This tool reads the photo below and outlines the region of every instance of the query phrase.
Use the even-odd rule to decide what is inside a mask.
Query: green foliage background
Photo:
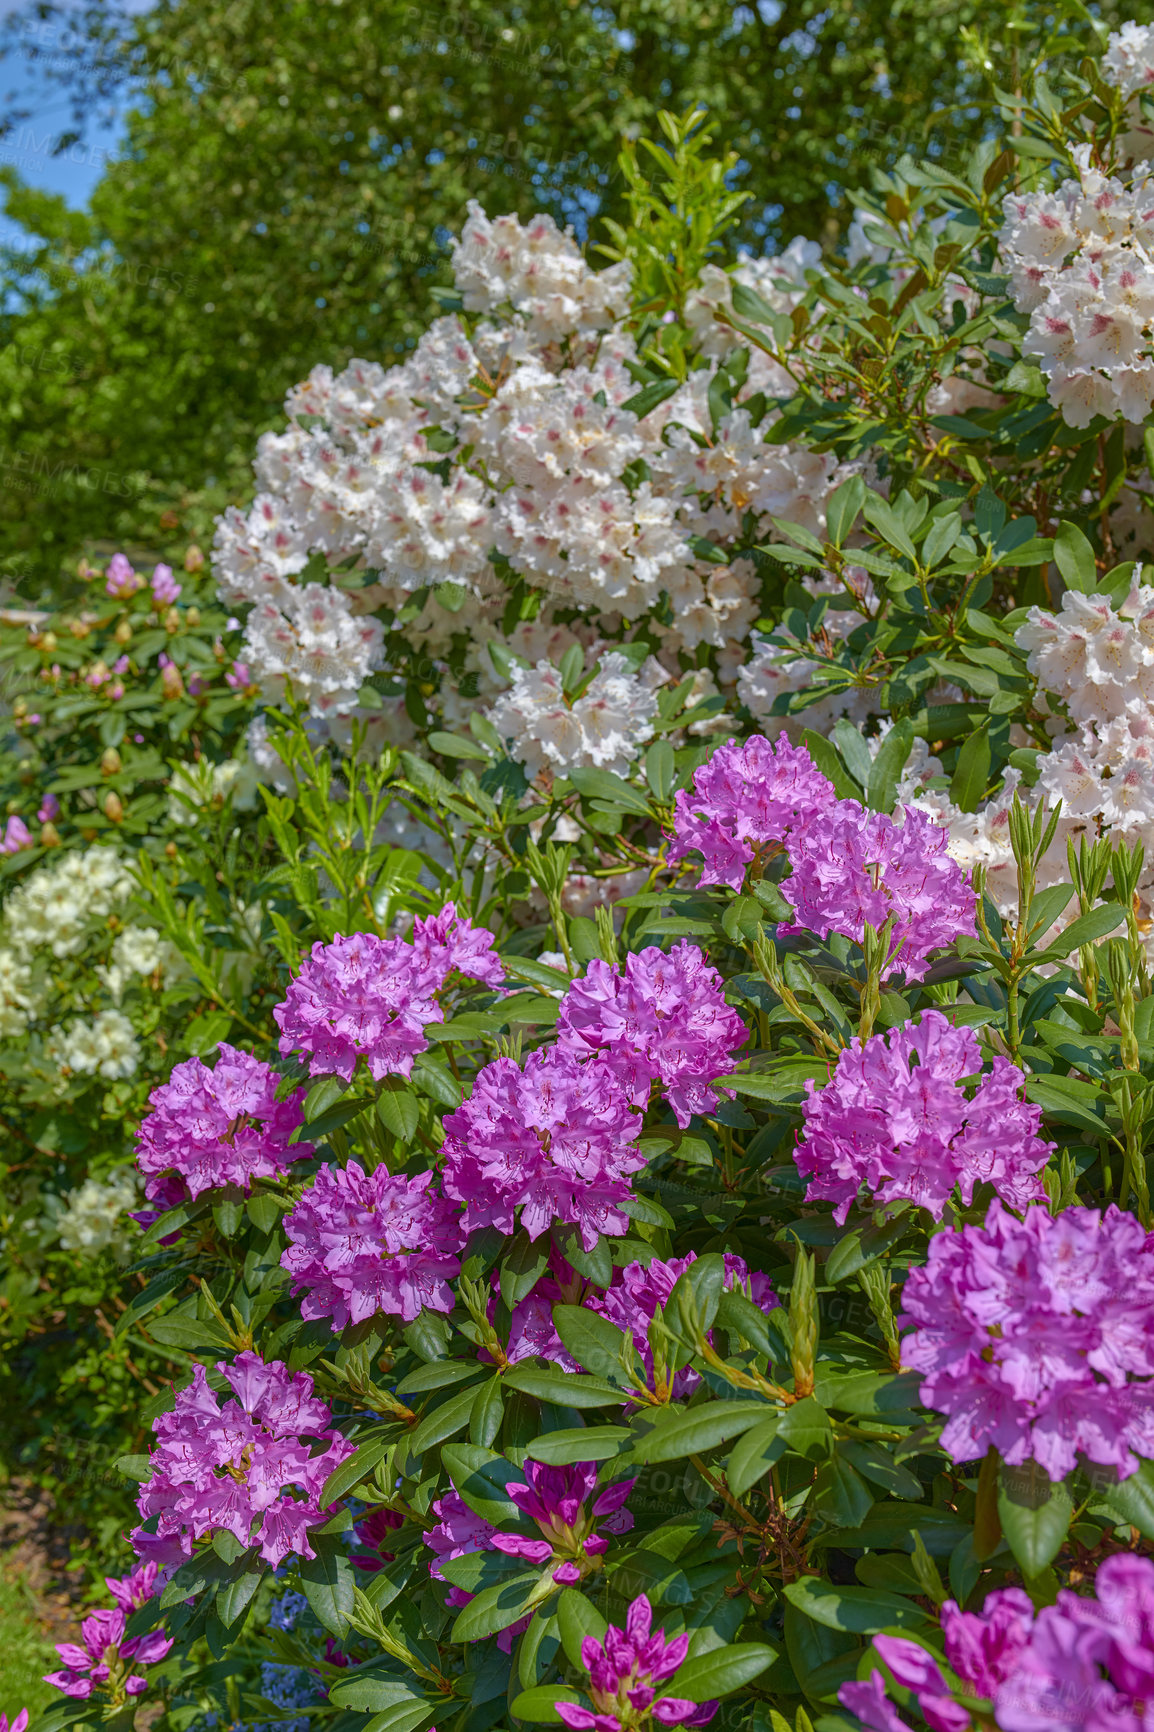
[[[974,103],[988,75],[1012,83],[1017,41],[1047,29],[1085,28],[1081,0],[1016,8],[963,0],[775,0],[740,7],[713,0],[561,0],[170,0],[133,19],[102,3],[65,16],[50,0],[9,21],[9,43],[30,44],[68,85],[79,117],[92,113],[96,97],[128,82],[136,94],[125,147],[82,214],[0,170],[8,214],[26,233],[0,259],[0,569],[30,597],[57,580],[82,547],[163,546],[209,535],[213,513],[250,491],[254,438],[277,421],[283,391],[318,361],[341,367],[354,353],[392,363],[426,323],[430,288],[445,277],[445,243],[474,196],[491,212],[546,210],[580,230],[624,213],[624,187],[613,165],[621,137],[646,129],[656,108],[705,103],[740,160],[734,183],[751,192],[736,239],[759,252],[801,234],[831,240],[852,214],[843,192],[908,151],[953,160],[978,128]],[[1149,17],[1150,5],[1105,2],[1100,15]]]

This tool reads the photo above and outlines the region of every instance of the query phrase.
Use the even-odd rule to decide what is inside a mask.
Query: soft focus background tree
[[[1086,20],[1080,3],[999,11],[993,44],[980,37],[989,8],[970,0],[800,0],[788,6],[625,0],[614,6],[475,0],[423,6],[376,0],[316,5],[294,0],[176,0],[136,17],[101,4],[79,12],[42,3],[9,23],[10,45],[34,49],[70,89],[80,132],[100,97],[128,84],[137,94],[124,149],[82,214],[0,170],[9,214],[27,233],[3,258],[0,438],[5,478],[0,507],[0,566],[30,593],[97,540],[158,547],[205,533],[212,514],[247,489],[253,436],[277,421],[283,390],[319,360],[341,367],[353,353],[389,361],[415,340],[445,265],[444,238],[474,196],[491,211],[547,210],[587,232],[591,218],[621,215],[624,189],[612,166],[622,134],[636,133],[656,106],[707,105],[738,155],[737,184],[750,192],[736,239],[761,253],[799,233],[829,239],[850,215],[842,190],[909,150],[951,159],[978,125],[972,101],[988,74],[1012,84],[1015,42]]]

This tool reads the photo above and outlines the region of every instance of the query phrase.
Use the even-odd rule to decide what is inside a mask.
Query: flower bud
[[[186,618],[186,622],[188,626],[193,627],[199,626],[200,620],[200,615],[199,610],[194,604],[187,609]]]
[[[113,823],[118,823],[122,821],[124,814],[124,807],[120,798],[114,790],[110,790],[106,795],[103,802],[103,810],[106,817]]]
[[[164,851],[167,858],[174,861],[178,856],[178,848],[176,844],[171,841],[165,845]]]
[[[121,756],[115,747],[107,747],[101,756],[101,770],[104,775],[109,776],[116,774],[121,770],[122,766]]]
[[[132,628],[127,620],[122,620],[118,625],[114,634],[115,640],[119,645],[126,645],[132,640]]]
[[[49,654],[53,653],[57,649],[58,641],[55,632],[49,631],[41,635],[38,646],[42,653]]]
[[[173,663],[169,662],[162,670],[162,684],[164,697],[171,700],[181,697],[184,692],[184,682],[179,668]]]
[[[198,546],[192,543],[186,552],[184,560],[184,568],[186,572],[192,573],[203,568],[205,561],[205,556]]]
[[[819,1325],[814,1258],[799,1246],[795,1263],[789,1310],[792,1341],[791,1356],[796,1395],[800,1398],[813,1394]]]
[[[90,633],[91,628],[88,623],[80,619],[73,619],[68,622],[68,627],[71,635],[80,640],[85,639]]]
[[[164,628],[169,635],[175,634],[181,627],[181,617],[176,607],[169,607],[163,619]]]
[[[60,845],[61,839],[55,824],[49,820],[42,824],[40,836],[40,843],[42,847],[48,848]]]

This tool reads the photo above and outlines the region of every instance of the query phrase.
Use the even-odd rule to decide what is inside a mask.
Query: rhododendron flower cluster
[[[1032,316],[1022,352],[1036,356],[1047,379],[1050,398],[1070,425],[1086,428],[1097,414],[1141,423],[1149,412],[1154,395],[1154,356],[1151,349],[1151,325],[1154,320],[1154,199],[1145,165],[1122,177],[1105,175],[1093,160],[1091,148],[1084,144],[1073,151],[1079,178],[1066,180],[1055,190],[1011,194],[1004,200],[1003,252],[1011,271],[1016,307]]]
[[[470,1099],[445,1118],[443,1188],[446,1196],[464,1204],[464,1231],[491,1225],[508,1234],[516,1230],[516,1218],[534,1240],[556,1223],[576,1225],[586,1249],[591,1251],[602,1234],[623,1235],[629,1222],[618,1206],[630,1196],[628,1177],[646,1164],[636,1146],[641,1122],[611,1064],[600,1057],[583,1063],[559,1046],[532,1052],[521,1069],[511,1058],[499,1058],[479,1071]]]
[[[427,1049],[425,1025],[445,1020],[437,996],[455,971],[494,987],[504,978],[504,967],[492,952],[493,936],[458,914],[451,902],[436,916],[415,920],[412,942],[360,933],[316,944],[274,1015],[281,1030],[280,1052],[309,1054],[313,1074],[332,1073],[349,1081],[362,1055],[373,1078],[410,1074],[414,1058]]]
[[[448,1282],[458,1274],[462,1236],[460,1211],[437,1193],[431,1171],[409,1178],[390,1174],[383,1165],[368,1174],[354,1159],[343,1168],[324,1165],[284,1223],[290,1243],[280,1261],[292,1278],[294,1293],[304,1292],[301,1310],[305,1318],[331,1317],[334,1332],[383,1311],[410,1323],[425,1308],[448,1313],[455,1302]]]
[[[527,1520],[537,1525],[541,1539],[495,1529],[487,1541],[492,1548],[541,1566],[554,1562],[553,1581],[561,1585],[577,1584],[608,1547],[608,1541],[594,1530],[594,1523],[601,1519],[609,1531],[620,1533],[632,1530],[633,1519],[624,1506],[637,1478],[619,1480],[597,1491],[597,1465],[591,1462],[553,1468],[527,1458],[523,1466],[524,1480],[507,1482],[504,1490]]]
[[[226,603],[253,603],[241,659],[271,701],[279,702],[288,681],[317,717],[350,714],[383,649],[375,612],[392,618],[408,607],[405,634],[444,670],[433,702],[448,719],[495,697],[503,683],[486,651],[489,643],[523,654],[505,623],[508,570],[543,595],[539,629],[564,635],[556,654],[592,635],[611,642],[628,623],[654,613],[665,674],[679,676],[678,652],[715,648],[732,680],[759,609],[760,575],[747,547],[777,514],[821,533],[826,499],[842,476],[835,457],[775,442],[763,393],[789,392],[788,374],[757,348],[725,414],[711,412],[708,384],[733,344],[714,309],[728,310],[734,281],[717,270],[710,291],[694,296],[690,325],[703,360],[668,399],[641,416],[625,405],[636,394],[628,264],[596,272],[548,216],[494,218],[473,204],[451,262],[464,312],[435,320],[404,363],[388,369],[358,358],[340,373],[320,365],[286,397],[287,429],[261,438],[255,465],[259,492],[248,514],[231,509],[218,522],[214,567]],[[650,699],[630,675],[606,674],[605,715],[561,726],[548,669],[518,674],[495,722],[532,770],[615,744],[614,763],[633,755]],[[799,258],[814,261],[813,247],[782,260],[742,260],[735,277],[788,306],[799,297]],[[300,579],[314,554],[380,575],[356,593]],[[471,639],[463,667],[448,665],[452,637]],[[701,540],[733,548],[728,561],[702,557]]]
[[[674,1676],[686,1659],[690,1639],[687,1633],[667,1641],[662,1629],[652,1634],[652,1606],[643,1593],[630,1605],[624,1629],[610,1626],[602,1643],[590,1635],[582,1641],[581,1658],[589,1677],[587,1691],[593,1710],[564,1700],[556,1703],[556,1711],[565,1724],[577,1732],[621,1732],[656,1721],[662,1726],[707,1724],[718,1708],[716,1700],[702,1704],[660,1694],[658,1687]]]
[[[45,1675],[44,1681],[60,1689],[65,1696],[76,1699],[88,1699],[96,1689],[107,1692],[111,1705],[119,1705],[144,1693],[148,1687],[148,1679],[135,1668],[156,1663],[165,1658],[174,1643],[160,1630],[125,1640],[126,1611],[119,1607],[95,1611],[81,1622],[81,1643],[66,1642],[57,1645],[57,1653],[64,1666],[61,1670]],[[13,1732],[20,1726],[18,1717]]]
[[[863,1185],[871,1203],[910,1200],[940,1219],[955,1188],[969,1207],[977,1184],[992,1184],[998,1196],[1016,1210],[1045,1195],[1038,1175],[1051,1150],[1037,1135],[1042,1109],[1022,1101],[1022,1072],[998,1055],[970,1091],[963,1085],[984,1069],[980,1046],[972,1028],[952,1026],[941,1012],[927,1009],[918,1021],[863,1040],[855,1038],[840,1054],[829,1083],[819,1089],[809,1080],[796,1158],[799,1171],[811,1180],[806,1199],[833,1201],[835,1219],[843,1224]]]
[[[511,688],[496,701],[489,716],[499,735],[508,742],[511,755],[535,778],[545,771],[562,777],[575,768],[596,767],[624,775],[651,733],[658,706],[654,688],[634,672],[630,661],[620,653],[605,653],[594,676],[578,697],[567,699],[560,673],[542,658],[533,669],[513,669]]]
[[[306,1373],[291,1374],[281,1362],[266,1363],[253,1351],[244,1351],[232,1365],[220,1361],[216,1368],[233,1392],[222,1401],[208,1383],[204,1366],[197,1364],[192,1381],[176,1395],[174,1408],[153,1421],[158,1444],[151,1457],[152,1475],[140,1491],[138,1506],[143,1521],[131,1537],[138,1555],[168,1570],[192,1556],[194,1544],[221,1530],[232,1534],[242,1546],[257,1545],[264,1561],[275,1567],[291,1554],[312,1559],[309,1531],[327,1518],[318,1498],[327,1477],[356,1447],[332,1428],[330,1409],[313,1392],[313,1379]]]
[[[1095,1732],[1107,1726],[1119,1732],[1142,1732],[1145,1705],[1154,1691],[1154,1564],[1147,1558],[1118,1553],[1101,1562],[1090,1597],[1064,1588],[1055,1602],[1037,1611],[1025,1591],[1011,1587],[990,1592],[979,1612],[963,1612],[950,1600],[940,1610],[945,1659],[955,1678],[949,1681],[932,1653],[906,1637],[875,1636],[873,1646],[898,1685],[914,1694],[918,1709],[933,1732],[965,1732],[973,1725],[995,1723],[1002,1732]],[[908,1722],[888,1703],[883,1673],[875,1670],[866,1681],[842,1685],[838,1701],[876,1732],[909,1732]]]
[[[772,741],[756,735],[741,745],[732,743],[722,746],[694,774],[693,791],[679,790],[675,800],[674,838],[666,853],[670,864],[683,860],[690,852],[698,852],[704,860],[699,882],[741,888],[748,866],[779,852],[793,830],[838,801],[833,785],[816,767],[805,747],[794,747],[783,734]]]
[[[601,1053],[638,1108],[647,1105],[653,1082],[658,1082],[683,1128],[694,1113],[709,1113],[716,1108],[718,1093],[709,1085],[732,1069],[734,1056],[750,1032],[738,1014],[725,1003],[721,977],[696,946],[681,940],[666,953],[653,946],[629,955],[621,972],[600,959],[591,960],[584,976],[572,982],[563,998],[558,1019],[558,1044],[563,1051],[576,1054]]]
[[[797,914],[798,927],[824,939],[835,932],[862,945],[867,924],[878,932],[892,919],[891,940],[882,979],[901,973],[911,982],[925,977],[932,954],[964,935],[975,935],[975,895],[963,872],[948,854],[949,832],[923,811],[906,807],[901,823],[882,813],[868,811],[850,799],[820,812],[792,833],[786,845],[792,871],[780,888]]]
[[[659,1309],[665,1307],[680,1276],[698,1259],[692,1251],[684,1257],[665,1260],[654,1258],[647,1264],[637,1262],[614,1270],[612,1284],[604,1294],[590,1296],[585,1305],[602,1315],[622,1331],[631,1333],[635,1352],[641,1359],[652,1383],[655,1357],[649,1339],[649,1326]],[[725,1290],[742,1292],[764,1312],[779,1306],[769,1278],[760,1272],[750,1272],[743,1259],[733,1253],[724,1253]],[[671,1398],[679,1401],[691,1394],[701,1381],[700,1374],[689,1365],[676,1370],[669,1391]],[[712,1341],[712,1331],[706,1337]]]
[[[309,1142],[289,1142],[303,1120],[303,1091],[277,1101],[280,1078],[266,1063],[221,1041],[215,1066],[211,1070],[197,1057],[175,1065],[168,1082],[154,1089],[148,1098],[151,1110],[140,1127],[136,1151],[138,1169],[147,1176],[146,1195],[171,1207],[181,1194],[196,1198],[204,1192],[233,1184],[249,1191],[255,1178],[274,1178],[294,1161],[310,1157],[313,1151]],[[171,1181],[178,1180],[179,1194]]]
[[[925,1266],[911,1268],[903,1292],[904,1366],[922,1373],[921,1402],[948,1417],[940,1442],[956,1462],[975,1461],[993,1447],[1011,1465],[1034,1459],[1055,1482],[1073,1470],[1079,1453],[1128,1477],[1139,1467],[1139,1457],[1154,1457],[1154,1243],[1135,1218],[1112,1206],[1104,1212],[1075,1206],[1053,1217],[1045,1207],[1032,1206],[1020,1222],[995,1199],[983,1224],[932,1236]]]

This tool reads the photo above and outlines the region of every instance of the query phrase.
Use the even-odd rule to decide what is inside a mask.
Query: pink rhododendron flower
[[[952,944],[959,936],[975,934],[976,895],[961,869],[948,854],[949,831],[918,808],[905,808],[902,821],[865,809],[853,801],[844,800],[814,816],[791,834],[786,846],[793,872],[779,887],[796,912],[798,925],[784,930],[806,930],[825,940],[833,931],[861,945],[867,924],[878,930],[893,916],[890,958],[883,971],[883,979],[899,972],[912,982],[924,978],[932,952]]]
[[[36,816],[38,821],[42,823],[54,821],[60,814],[60,806],[59,801],[53,793],[45,793],[42,797]]]
[[[530,1053],[523,1070],[510,1058],[498,1058],[479,1071],[470,1099],[445,1118],[443,1186],[446,1196],[464,1204],[465,1232],[490,1224],[509,1235],[516,1231],[516,1215],[532,1240],[538,1238],[557,1222],[575,1224],[588,1251],[602,1234],[623,1235],[629,1221],[617,1206],[631,1195],[627,1178],[647,1163],[636,1147],[641,1122],[611,1066],[600,1058],[584,1063],[556,1047]]]
[[[167,1083],[154,1088],[148,1100],[152,1109],[142,1123],[137,1142],[137,1166],[148,1179],[145,1195],[173,1206],[172,1175],[178,1177],[192,1197],[225,1185],[237,1185],[248,1191],[254,1178],[274,1177],[293,1162],[311,1156],[313,1145],[288,1140],[302,1122],[303,1090],[277,1102],[278,1075],[265,1063],[221,1041],[216,1066],[211,1070],[197,1057],[176,1064]]]
[[[8,817],[3,839],[0,843],[0,855],[11,855],[34,845],[33,839],[24,821],[17,814]]]
[[[1154,1238],[1133,1217],[1117,1209],[1068,1208],[1054,1218],[1045,1207],[1032,1206],[1020,1222],[995,1200],[983,1224],[932,1236],[925,1266],[911,1268],[903,1290],[902,1327],[914,1329],[903,1341],[903,1365],[924,1375],[920,1398],[926,1406],[948,1416],[941,1445],[959,1463],[980,1459],[993,1446],[1010,1465],[1036,1460],[1055,1482],[1073,1470],[1079,1453],[1127,1478],[1154,1449]]]
[[[969,1207],[976,1184],[991,1183],[1000,1197],[1018,1211],[1045,1194],[1038,1175],[1053,1148],[1037,1136],[1042,1109],[1022,1101],[1022,1072],[998,1055],[984,1074],[981,1049],[972,1028],[952,1026],[939,1010],[927,1010],[918,1021],[862,1041],[855,1038],[839,1056],[830,1081],[819,1089],[809,1080],[803,1109],[804,1126],[794,1155],[800,1172],[811,1179],[806,1199],[833,1201],[835,1219],[843,1224],[863,1185],[870,1201],[912,1200],[939,1219],[956,1188]],[[961,1086],[978,1075],[977,1085]]]
[[[105,1582],[117,1605],[126,1615],[146,1604],[157,1590],[158,1569],[155,1561],[147,1561],[133,1570],[124,1578],[105,1578]]]
[[[817,769],[805,748],[792,746],[784,734],[773,742],[756,735],[742,745],[727,743],[694,773],[693,792],[679,791],[675,799],[674,839],[666,854],[672,865],[694,850],[702,854],[701,884],[724,884],[740,890],[750,861],[778,852],[789,833],[838,800],[833,785]]]
[[[153,1421],[158,1444],[151,1457],[152,1475],[137,1500],[143,1524],[131,1535],[136,1553],[167,1571],[192,1555],[194,1543],[222,1530],[231,1533],[242,1546],[258,1545],[264,1561],[275,1567],[291,1554],[313,1558],[308,1531],[327,1518],[318,1497],[329,1475],[356,1447],[331,1427],[331,1411],[313,1392],[313,1379],[306,1373],[291,1374],[282,1363],[268,1363],[247,1350],[231,1366],[222,1361],[216,1367],[233,1393],[222,1400],[207,1384],[205,1368],[197,1364],[192,1382],[176,1395],[174,1409]]]
[[[659,1307],[665,1306],[679,1277],[697,1260],[693,1251],[684,1257],[667,1260],[654,1258],[647,1264],[637,1262],[614,1270],[612,1286],[603,1294],[586,1299],[586,1307],[601,1314],[622,1331],[631,1331],[635,1351],[644,1362],[651,1384],[654,1374],[654,1355],[648,1338],[650,1325]],[[725,1289],[742,1291],[764,1311],[779,1305],[767,1275],[750,1272],[739,1255],[725,1253]],[[688,1397],[701,1381],[700,1374],[687,1365],[675,1373],[671,1389],[673,1399]]]
[[[113,555],[108,564],[105,589],[108,595],[120,599],[126,599],[144,587],[145,579],[137,574],[124,554],[119,552]]]
[[[166,606],[175,603],[182,592],[182,586],[175,581],[172,569],[168,564],[158,563],[154,568],[151,580],[151,587],[154,604],[158,606]]]
[[[44,1681],[53,1685],[70,1698],[87,1699],[97,1687],[107,1692],[114,1704],[123,1704],[125,1700],[141,1695],[147,1688],[147,1679],[134,1668],[155,1663],[165,1658],[173,1643],[160,1630],[125,1641],[126,1613],[118,1608],[98,1610],[82,1621],[80,1643],[57,1644],[57,1652],[63,1664],[63,1670],[44,1676]]]
[[[12,1718],[11,1722],[6,1714],[0,1712],[0,1732],[26,1732],[29,1721],[29,1713],[26,1708],[21,1710]]]
[[[239,660],[234,662],[232,669],[225,676],[225,683],[234,689],[244,689],[254,683],[251,672],[247,664]]]
[[[290,1243],[280,1261],[292,1278],[294,1294],[305,1290],[301,1311],[305,1318],[331,1317],[335,1332],[383,1311],[411,1323],[425,1308],[448,1313],[455,1300],[448,1283],[459,1273],[458,1253],[463,1242],[460,1212],[433,1188],[434,1173],[428,1172],[409,1178],[391,1174],[383,1165],[368,1174],[352,1160],[345,1168],[322,1167],[284,1224]]]
[[[581,1054],[600,1051],[624,1084],[635,1106],[647,1106],[652,1083],[659,1081],[682,1128],[694,1113],[711,1113],[717,1106],[717,1093],[709,1084],[732,1069],[735,1054],[748,1038],[748,1029],[736,1011],[725,1003],[721,977],[696,946],[681,940],[667,954],[654,946],[629,955],[620,973],[598,958],[589,963],[585,976],[572,982],[563,998],[557,1025],[560,1049]]]
[[[562,1700],[555,1705],[559,1716],[574,1732],[626,1732],[655,1720],[662,1726],[707,1724],[719,1706],[715,1700],[703,1704],[659,1694],[658,1686],[674,1676],[686,1659],[689,1643],[688,1633],[666,1641],[663,1629],[652,1634],[652,1607],[643,1593],[630,1605],[624,1630],[610,1625],[602,1644],[590,1635],[582,1641],[581,1660],[590,1677],[587,1692],[594,1710]]]
[[[950,1600],[940,1610],[945,1659],[955,1678],[949,1681],[932,1653],[908,1638],[878,1635],[873,1646],[898,1685],[912,1693],[930,1732],[969,1732],[973,1726],[994,1724],[1004,1732],[1141,1732],[1148,1722],[1145,1710],[1154,1692],[1154,1564],[1147,1558],[1118,1553],[1100,1564],[1092,1596],[1061,1590],[1055,1603],[1036,1612],[1026,1592],[1012,1587],[990,1592],[979,1612],[963,1612]],[[887,1700],[885,1677],[876,1670],[867,1681],[843,1684],[838,1699],[872,1732],[910,1732],[909,1724]]]
[[[389,1509],[379,1507],[372,1510],[356,1523],[353,1530],[357,1543],[367,1549],[363,1552],[353,1552],[349,1555],[354,1566],[367,1573],[377,1573],[395,1558],[395,1553],[384,1548],[392,1535],[403,1526],[403,1516]]]
[[[504,967],[492,952],[493,935],[459,915],[451,902],[437,915],[414,921],[412,942],[360,933],[315,945],[274,1016],[281,1030],[280,1052],[309,1054],[312,1074],[331,1073],[350,1081],[359,1056],[363,1056],[373,1078],[410,1074],[414,1058],[427,1049],[424,1026],[445,1019],[436,996],[457,972],[494,987],[504,979]]]

